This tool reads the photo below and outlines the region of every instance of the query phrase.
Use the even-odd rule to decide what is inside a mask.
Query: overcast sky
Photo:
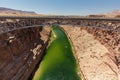
[[[21,10],[30,11],[34,11],[41,14],[54,14],[69,15],[84,15],[91,14],[102,13],[109,12],[115,10],[120,10],[120,0],[0,0],[0,7],[4,7],[16,9]]]

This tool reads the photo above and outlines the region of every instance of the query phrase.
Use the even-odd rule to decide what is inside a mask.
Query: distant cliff
[[[0,7],[0,13],[11,14],[37,14],[35,12],[31,11],[25,11],[12,9],[8,8]]]
[[[114,10],[114,11],[106,13],[104,14],[109,15],[120,15],[120,10]]]
[[[109,17],[113,17],[120,16],[120,10],[113,10],[113,11],[105,13],[102,13],[102,15],[105,15]]]

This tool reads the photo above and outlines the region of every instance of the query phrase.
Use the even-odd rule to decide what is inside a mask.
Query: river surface
[[[71,45],[66,35],[62,29],[58,26],[53,26],[52,29],[51,37],[49,45],[46,51],[46,53],[41,62],[39,68],[35,74],[34,78],[32,79],[35,80],[80,80],[80,78],[77,73],[77,66],[76,62],[72,49]]]

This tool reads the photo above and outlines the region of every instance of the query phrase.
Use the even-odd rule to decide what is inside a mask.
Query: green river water
[[[50,42],[48,48],[47,48],[45,56],[44,55],[43,59],[40,64],[38,69],[35,74],[33,78],[33,80],[80,80],[80,78],[77,73],[77,66],[75,58],[73,54],[72,48],[70,43],[66,35],[62,29],[58,26],[52,26],[52,30]]]

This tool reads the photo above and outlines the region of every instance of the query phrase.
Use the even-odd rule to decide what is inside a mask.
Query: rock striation
[[[48,44],[49,37],[50,31],[50,27],[33,27],[35,28],[30,28],[15,30],[11,32],[1,34],[0,37],[0,80],[27,80],[30,76],[34,70],[36,65],[38,64],[41,59],[41,58],[44,53],[44,51],[46,47]]]
[[[75,55],[78,61],[79,69],[81,74],[82,80],[120,80],[120,47],[120,32],[115,30],[110,30],[110,29],[94,27],[78,26],[63,25],[62,27],[66,32],[72,43],[75,51]]]

